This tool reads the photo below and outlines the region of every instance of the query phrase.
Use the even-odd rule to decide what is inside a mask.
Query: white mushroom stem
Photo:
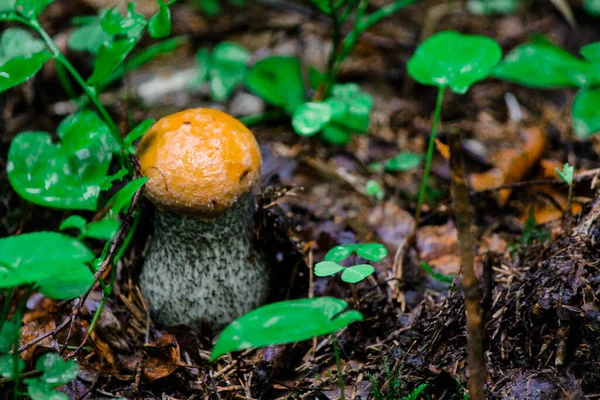
[[[250,194],[241,199],[221,218],[209,221],[178,215],[157,210],[153,238],[140,279],[140,287],[145,297],[149,302],[156,320],[160,323],[169,326],[178,325],[201,326],[203,321],[216,329],[223,327],[238,317],[263,304],[269,292],[269,270],[263,253],[255,247],[252,223],[256,203]]]

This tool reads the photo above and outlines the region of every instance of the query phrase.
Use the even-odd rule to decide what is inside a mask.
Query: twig
[[[468,384],[470,400],[485,400],[485,384],[487,376],[484,353],[482,315],[480,301],[481,296],[479,291],[478,282],[475,272],[474,240],[472,230],[472,218],[467,188],[465,179],[462,150],[458,133],[453,132],[450,136],[451,153],[450,157],[451,171],[451,185],[461,262],[463,290],[464,290],[466,313],[468,359],[469,380]]]

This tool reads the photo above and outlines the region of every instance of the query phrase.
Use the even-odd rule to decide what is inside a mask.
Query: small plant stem
[[[56,72],[60,82],[68,97],[72,100],[76,99],[78,96],[66,73],[66,71],[62,64],[56,62]]]
[[[467,338],[467,356],[469,376],[468,384],[470,400],[485,400],[485,384],[487,377],[487,372],[485,362],[483,338],[484,331],[481,306],[481,295],[479,289],[478,279],[475,273],[475,255],[474,251],[475,243],[472,230],[472,215],[465,178],[462,150],[458,133],[450,133],[450,144],[451,186],[461,263],[462,283],[465,301]]]
[[[568,195],[567,208],[567,217],[569,217],[569,219],[572,214],[572,199],[573,187],[573,183],[572,181],[569,185]]]
[[[380,8],[368,16],[362,21],[360,23],[359,27],[361,30],[361,32],[367,29],[379,21],[392,15],[401,9],[410,4],[415,2],[417,0],[396,0],[396,1],[385,6]]]
[[[17,327],[15,332],[14,343],[12,352],[13,358],[13,366],[14,388],[14,392],[13,396],[14,400],[18,400],[20,397],[19,387],[21,378],[21,375],[19,369],[19,362],[20,358],[18,348],[19,350],[19,345],[21,330],[21,323],[26,306],[29,298],[35,289],[36,286],[30,285],[26,290],[24,295],[17,309],[15,316],[15,323]]]
[[[6,320],[7,320],[9,311],[10,311],[10,307],[12,302],[12,297],[14,292],[14,288],[9,288],[6,292],[4,296],[4,302],[1,313],[0,314],[0,332],[1,330],[3,325]]]
[[[431,134],[429,140],[424,171],[419,190],[415,218],[415,230],[418,227],[421,214],[422,207],[425,197],[426,190],[432,163],[435,146],[435,140],[441,116],[441,112],[443,99],[445,88],[443,86],[439,88],[434,115]]]
[[[342,367],[341,362],[339,351],[339,347],[338,343],[337,338],[333,332],[332,334],[332,344],[336,361],[336,364],[338,376],[338,380],[340,391],[340,400],[345,400],[345,387],[344,383]]]
[[[78,72],[62,53],[58,48],[52,39],[39,23],[36,19],[28,19],[14,13],[0,15],[0,20],[6,20],[19,22],[33,29],[42,39],[54,55],[54,60],[68,71],[83,90],[94,105],[111,130],[112,134],[121,147],[124,147],[124,141],[117,127],[99,99],[96,89],[92,86],[88,85]]]

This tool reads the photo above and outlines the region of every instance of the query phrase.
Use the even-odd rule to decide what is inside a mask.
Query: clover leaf
[[[53,143],[51,135],[45,132],[24,132],[17,135],[13,140],[9,149],[7,168],[7,175],[14,190],[23,198],[36,204],[64,209],[96,210],[98,198],[112,158],[112,154],[118,147],[107,126],[94,112],[88,110],[79,112],[68,117],[59,125],[58,132],[61,143]]]
[[[45,295],[57,299],[66,299],[76,297],[86,292],[93,283],[93,276],[86,264],[94,260],[94,254],[81,242],[71,237],[54,232],[37,232],[8,237],[0,239],[0,288],[7,288],[27,284],[34,284],[40,287],[40,292]]]
[[[4,31],[0,37],[0,92],[20,84],[26,81],[32,77],[40,70],[44,63],[53,57],[51,53],[45,49],[44,43],[40,40],[35,38],[25,30],[18,28],[9,28]]]
[[[500,46],[493,40],[487,37],[479,35],[468,35],[450,31],[444,31],[433,35],[419,45],[415,53],[409,60],[407,65],[408,71],[413,78],[421,84],[437,86],[441,88],[448,87],[457,93],[464,94],[474,83],[487,77],[493,68],[500,60],[502,55]]]

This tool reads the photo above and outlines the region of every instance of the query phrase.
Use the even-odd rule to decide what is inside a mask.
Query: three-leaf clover
[[[338,145],[346,145],[350,140],[352,133],[365,134],[368,128],[370,115],[373,105],[373,100],[371,96],[361,91],[358,85],[349,82],[349,84],[333,85],[332,95],[323,102],[307,102],[298,107],[293,114],[292,122],[295,132],[301,136],[312,136],[320,132],[323,139],[327,142]]]
[[[365,244],[359,244],[339,245],[329,250],[325,256],[325,260],[316,264],[314,269],[315,275],[320,277],[331,276],[343,271],[341,278],[344,282],[351,283],[357,283],[363,280],[374,272],[374,268],[368,264],[359,264],[347,267],[337,264],[353,254],[355,254],[362,258],[375,262],[380,261],[387,256],[387,249],[382,244],[374,243],[367,243]]]

